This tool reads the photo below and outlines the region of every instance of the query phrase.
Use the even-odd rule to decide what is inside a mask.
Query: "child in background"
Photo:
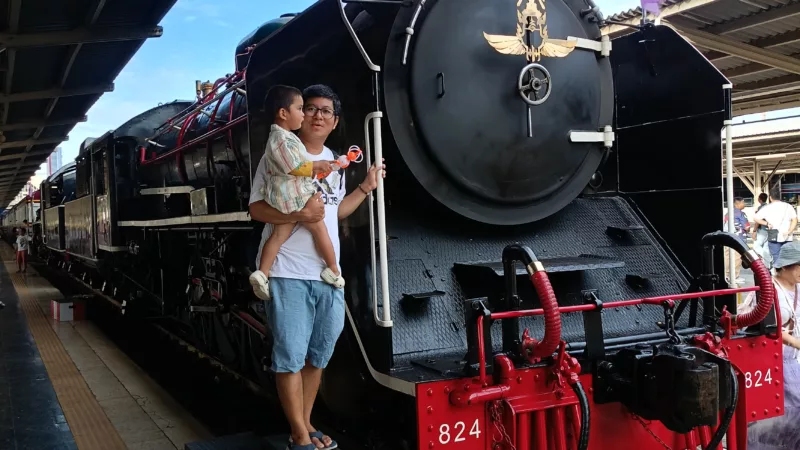
[[[328,173],[336,169],[333,165],[334,161],[310,161],[306,156],[305,146],[292,131],[301,128],[304,118],[302,93],[296,88],[279,85],[270,89],[265,98],[265,110],[273,119],[265,152],[268,164],[269,175],[265,183],[265,201],[285,215],[303,209],[306,203],[317,191],[314,181],[315,175]],[[258,270],[250,275],[249,280],[257,297],[265,301],[270,298],[268,275],[281,247],[291,235],[296,223],[273,225],[272,233],[264,245]],[[324,221],[315,222],[301,224],[310,231],[318,251],[327,266],[321,274],[322,280],[341,289],[344,285],[336,259],[335,252]]]
[[[16,258],[18,266],[18,270],[17,273],[26,272],[27,268],[27,257],[29,237],[27,235],[25,227],[18,230],[18,236],[17,236],[15,245],[17,253],[16,254]]]

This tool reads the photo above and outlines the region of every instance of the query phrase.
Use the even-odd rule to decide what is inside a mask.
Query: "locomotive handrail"
[[[174,117],[164,124],[169,126],[164,128],[152,137],[148,138],[149,140],[153,140],[164,134],[168,130],[171,128],[172,124],[185,120],[191,115],[203,109],[215,101],[220,99],[229,93],[239,88],[245,84],[245,80],[240,80],[229,87],[220,93],[215,95],[209,99],[202,99],[200,103],[190,110],[183,113],[178,116]]]
[[[344,4],[342,0],[338,0],[339,8],[341,15],[341,17],[348,31],[370,70],[377,72],[381,72],[381,67],[373,63],[359,39],[356,34],[350,22],[346,16],[344,9]]]
[[[603,309],[642,305],[661,305],[665,302],[671,302],[725,295],[738,293],[760,291],[760,286],[705,291],[625,300],[601,303],[599,307]],[[481,315],[477,317],[477,338],[479,370],[479,378],[482,386],[487,386],[485,343],[483,333],[485,316]],[[497,320],[544,315],[544,308],[526,310],[510,311],[491,313],[488,317],[493,320]],[[597,310],[599,305],[593,304],[585,304],[572,306],[559,307],[560,314]]]
[[[371,190],[368,196],[370,223],[371,255],[373,288],[372,292],[373,300],[373,313],[376,324],[382,327],[392,327],[393,323],[391,319],[391,305],[389,295],[388,270],[388,260],[385,215],[385,203],[383,177],[379,175],[377,179],[377,187],[376,191],[378,215],[379,252],[380,264],[380,284],[383,303],[382,320],[378,314],[377,273],[377,262],[375,246],[375,222],[373,210],[373,194]],[[383,162],[382,150],[381,119],[384,113],[377,111],[367,115],[365,119],[365,143],[367,166],[371,167],[372,163],[371,154],[370,129],[370,123],[372,123],[375,136],[375,162]]]

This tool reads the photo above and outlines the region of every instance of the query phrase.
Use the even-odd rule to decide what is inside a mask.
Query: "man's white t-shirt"
[[[299,222],[289,238],[282,246],[268,276],[297,279],[322,281],[320,275],[326,266],[316,249],[312,234]],[[335,252],[337,264],[340,256],[340,246],[338,226],[338,212],[339,204],[346,194],[344,169],[330,174],[324,179],[315,180],[318,191],[322,192],[321,200],[325,203],[325,215],[324,220]],[[265,181],[268,176],[266,158],[262,157],[254,176],[249,203],[265,200],[263,189]],[[306,156],[310,161],[335,160],[332,150],[325,146],[318,156],[306,152]],[[257,268],[259,264],[263,247],[272,230],[272,224],[265,224],[255,263]]]
[[[795,210],[790,204],[781,201],[770,203],[762,208],[755,214],[755,218],[766,221],[772,229],[778,229],[778,242],[786,242],[792,240],[792,236],[788,234],[792,219],[796,218],[797,214]]]

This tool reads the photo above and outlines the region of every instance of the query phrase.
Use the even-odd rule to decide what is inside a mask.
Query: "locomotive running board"
[[[139,191],[140,195],[160,195],[183,194],[188,194],[195,189],[191,186],[176,186],[174,187],[146,188]]]
[[[186,216],[167,219],[142,220],[120,221],[118,226],[129,227],[143,227],[170,226],[213,223],[224,222],[248,222],[251,220],[248,212],[235,212],[228,213],[198,216]]]

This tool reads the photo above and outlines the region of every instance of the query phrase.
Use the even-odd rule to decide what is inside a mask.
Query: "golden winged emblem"
[[[537,62],[543,57],[564,57],[573,51],[576,45],[575,41],[552,39],[548,37],[546,18],[545,0],[528,0],[523,10],[518,10],[524,0],[517,0],[517,10],[518,21],[515,35],[496,35],[483,33],[488,43],[501,54],[512,55],[525,55],[530,62]],[[527,46],[525,36],[525,32],[538,33],[542,39],[538,45]]]

